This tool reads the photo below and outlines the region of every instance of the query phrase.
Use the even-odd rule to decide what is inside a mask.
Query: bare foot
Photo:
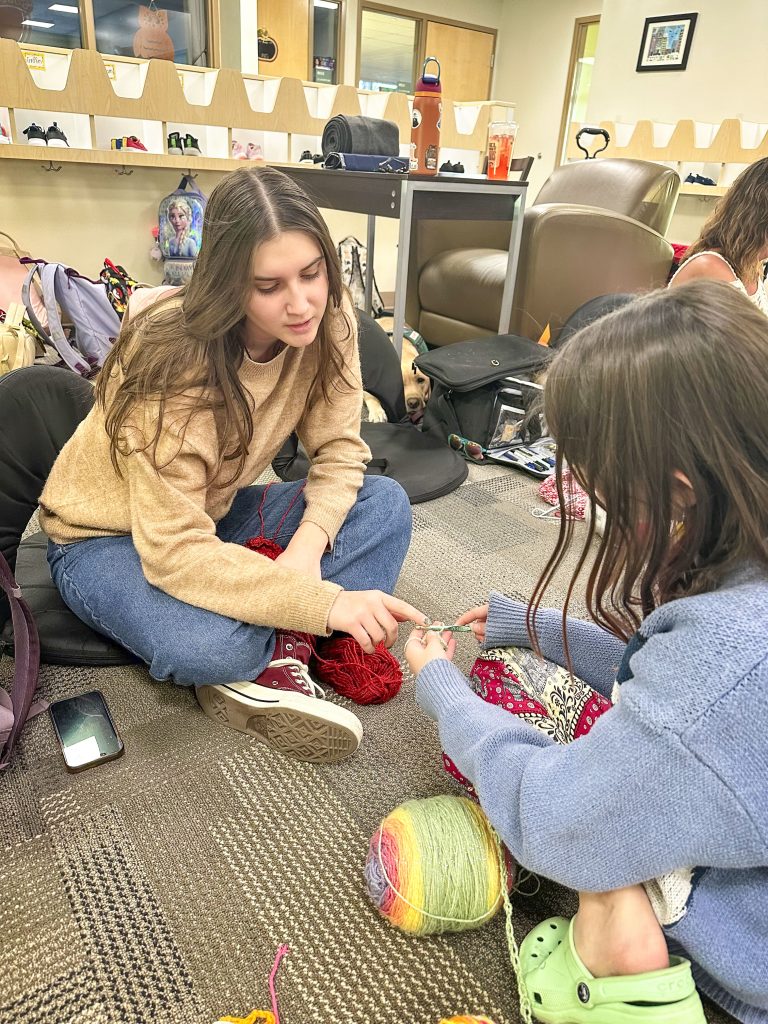
[[[595,977],[609,977],[642,973],[668,967],[669,959],[665,938],[643,887],[639,885],[601,894],[579,893],[579,910],[574,920],[574,943],[578,954],[584,964]]]

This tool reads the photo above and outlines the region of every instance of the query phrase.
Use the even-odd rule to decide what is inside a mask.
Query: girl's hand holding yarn
[[[412,605],[382,591],[371,590],[367,591],[343,591],[338,594],[331,608],[327,622],[329,630],[347,633],[354,637],[366,653],[372,654],[379,643],[383,643],[389,648],[396,642],[398,634],[398,622],[418,621],[427,622],[426,616]]]
[[[413,674],[417,675],[425,665],[434,660],[439,659],[451,661],[455,653],[456,643],[454,636],[450,633],[433,631],[427,632],[418,627],[412,631],[405,644],[404,655]]]
[[[456,625],[471,625],[473,634],[479,645],[483,644],[485,640],[487,618],[489,611],[489,604],[486,603],[468,610],[456,620]]]

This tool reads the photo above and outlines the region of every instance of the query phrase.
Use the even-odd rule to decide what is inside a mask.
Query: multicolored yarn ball
[[[493,1024],[495,1023],[488,1018],[471,1015],[462,1015],[449,1018],[443,1018],[440,1022],[440,1024]]]
[[[403,803],[388,815],[371,839],[364,872],[369,895],[380,912],[390,923],[411,934],[422,935],[469,930],[480,926],[493,917],[503,902],[499,842],[481,809],[465,797],[438,796]]]

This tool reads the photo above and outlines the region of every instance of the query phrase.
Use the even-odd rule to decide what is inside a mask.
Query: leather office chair
[[[36,507],[45,481],[59,452],[94,403],[93,388],[89,382],[66,369],[42,365],[34,365],[5,374],[0,380],[0,549],[11,567],[35,618],[40,638],[41,662],[50,664],[99,666],[131,663],[136,660],[130,653],[89,628],[66,607],[52,579],[46,559],[47,537],[41,531],[20,540]],[[4,598],[0,605],[0,649],[13,653],[13,636],[7,603]]]
[[[672,246],[663,238],[672,215],[680,183],[677,173],[662,165],[638,160],[603,159],[563,165],[555,170],[525,213],[510,332],[536,339],[548,322],[554,336],[572,313],[590,299],[609,293],[637,293],[665,285],[672,259]],[[509,239],[508,223],[423,221],[418,226],[406,305],[406,318],[432,346],[497,334]]]

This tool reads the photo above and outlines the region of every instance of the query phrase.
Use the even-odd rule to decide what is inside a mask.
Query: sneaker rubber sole
[[[46,141],[43,139],[30,139],[27,144],[31,146],[43,147],[47,145]]]
[[[282,754],[300,760],[318,764],[330,764],[346,759],[356,751],[362,738],[362,725],[353,713],[332,703],[284,691],[270,691],[266,688],[257,688],[270,695],[263,700],[249,697],[224,685],[196,687],[196,696],[205,714],[215,721],[250,735]]]
[[[48,147],[57,148],[69,148],[69,144],[62,140],[58,140],[54,139],[47,142]]]

